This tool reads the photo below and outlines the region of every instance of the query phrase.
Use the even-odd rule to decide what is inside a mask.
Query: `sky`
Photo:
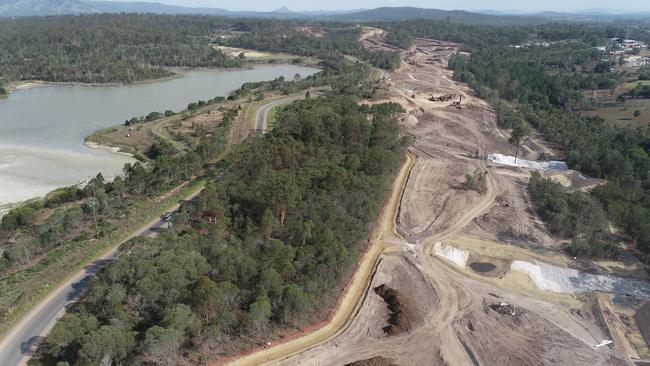
[[[446,1],[434,0],[382,0],[378,1],[366,0],[244,0],[233,1],[213,0],[139,0],[193,7],[209,7],[233,10],[271,11],[284,6],[294,11],[315,10],[342,10],[366,8],[374,8],[384,6],[408,6],[439,9],[484,10],[546,11],[571,11],[589,9],[611,9],[623,11],[650,11],[650,0],[619,0],[615,1],[593,0],[547,0],[541,1],[519,0],[450,0]],[[138,1],[136,0],[121,0],[125,1]]]

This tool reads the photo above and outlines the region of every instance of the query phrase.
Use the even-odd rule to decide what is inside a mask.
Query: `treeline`
[[[554,42],[572,40],[577,40],[597,47],[604,38],[632,38],[646,42],[650,40],[650,34],[646,27],[630,27],[629,23],[624,22],[605,24],[552,23],[532,25],[506,25],[466,24],[441,21],[419,20],[379,23],[377,25],[387,30],[387,40],[391,43],[402,48],[409,48],[413,36],[423,37],[459,43],[472,50],[505,46],[520,45],[539,41]]]
[[[292,103],[278,113],[279,126],[267,135],[253,137],[228,156],[217,184],[209,184],[194,203],[186,205],[173,219],[173,231],[156,239],[136,239],[123,248],[117,260],[100,271],[83,300],[57,323],[44,344],[43,362],[67,362],[72,365],[107,363],[122,364],[173,364],[182,358],[209,364],[231,338],[251,340],[251,345],[266,342],[270,327],[296,325],[313,316],[329,295],[333,295],[354,263],[376,216],[403,154],[403,144],[399,137],[396,116],[403,110],[396,103],[361,107],[350,97],[320,97]]]
[[[171,66],[200,67],[239,67],[239,61],[225,55],[208,44],[210,34],[229,25],[229,21],[220,18],[191,16],[168,16],[148,14],[103,14],[97,15],[20,18],[0,20],[0,76],[5,80],[29,80],[34,79],[61,82],[87,82],[91,83],[128,82],[172,76],[164,67]]]
[[[145,116],[135,117],[130,118],[124,121],[124,125],[129,126],[138,124],[142,123],[151,122],[162,118],[169,117],[176,115],[177,113],[171,110],[166,110],[163,112],[156,112],[158,111],[151,112]],[[194,112],[205,106],[217,104],[222,102],[226,100],[226,97],[219,96],[208,100],[198,100],[198,101],[189,103],[184,111],[190,112]]]
[[[1,81],[0,83],[0,97],[3,96],[4,96],[8,93],[6,89],[2,83]]]
[[[581,191],[567,192],[564,187],[548,178],[542,178],[539,173],[533,172],[530,180],[529,189],[537,211],[542,218],[546,221],[549,228],[552,232],[560,237],[571,239],[571,245],[567,248],[569,253],[574,256],[611,257],[618,252],[618,248],[607,241],[607,224],[602,206],[594,197]]]
[[[333,57],[340,57],[344,55],[355,56],[377,67],[385,69],[396,69],[400,64],[399,52],[375,51],[370,51],[363,48],[359,42],[361,34],[361,28],[347,23],[315,23],[293,22],[274,20],[263,20],[251,19],[238,22],[238,30],[243,31],[240,35],[224,42],[230,46],[263,50],[273,52],[288,52],[304,56],[313,57],[323,60],[327,60]]]
[[[231,57],[212,47],[211,42],[226,43],[233,46],[252,48],[276,52],[287,52],[324,59],[350,55],[366,61],[378,67],[390,69],[400,66],[398,52],[377,52],[365,50],[358,42],[361,29],[346,23],[308,23],[297,21],[246,19],[235,19],[201,16],[172,16],[149,14],[100,14],[96,15],[21,18],[0,20],[0,80],[30,80],[34,79],[59,82],[86,82],[90,83],[129,82],[166,77],[173,75],[166,67],[236,67],[241,65],[242,60]],[[236,31],[238,35],[231,39],[220,39],[218,33]],[[303,31],[313,26],[322,33],[313,34]]]

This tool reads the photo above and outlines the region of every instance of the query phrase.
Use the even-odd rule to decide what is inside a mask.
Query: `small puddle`
[[[475,262],[470,264],[470,268],[475,271],[481,273],[486,273],[492,271],[496,269],[496,265],[486,262]]]

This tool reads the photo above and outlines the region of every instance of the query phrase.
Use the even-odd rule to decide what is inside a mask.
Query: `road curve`
[[[290,97],[271,102],[263,105],[259,107],[256,113],[256,120],[255,129],[259,131],[266,132],[267,128],[268,116],[270,110],[277,106],[291,102],[303,98],[301,97]]]
[[[141,236],[152,236],[167,225],[161,218],[157,218],[135,231],[126,239],[105,252],[96,260],[86,266],[66,282],[53,291],[23,318],[6,336],[0,344],[0,366],[16,366],[26,364],[30,357],[30,350],[41,338],[48,334],[58,318],[64,314],[67,306],[78,299],[84,291],[97,270],[114,259],[116,255],[118,247],[123,243],[134,237]],[[201,187],[191,193],[185,199],[191,199],[197,196],[203,188]],[[176,204],[167,211],[174,212],[179,209],[180,204]]]

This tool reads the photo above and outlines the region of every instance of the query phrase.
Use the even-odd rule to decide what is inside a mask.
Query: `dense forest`
[[[603,119],[596,117],[581,117],[576,111],[586,102],[582,92],[589,90],[611,90],[619,81],[620,76],[611,72],[599,53],[592,49],[606,38],[627,36],[646,41],[650,38],[650,33],[646,29],[609,25],[585,25],[555,24],[539,26],[474,26],[437,22],[395,22],[390,25],[389,41],[404,47],[411,35],[446,39],[462,43],[471,56],[457,55],[450,60],[449,65],[457,79],[471,85],[480,96],[500,107],[500,100],[507,100],[518,110],[509,112],[501,105],[499,121],[505,128],[513,128],[524,123],[541,131],[547,139],[563,148],[570,167],[595,177],[604,178],[609,182],[593,191],[594,203],[579,194],[554,197],[544,197],[558,194],[557,189],[552,189],[546,184],[530,184],[541,206],[557,200],[567,201],[559,205],[575,213],[566,212],[554,218],[551,209],[545,217],[563,223],[550,223],[551,228],[572,239],[574,244],[570,250],[588,255],[607,256],[615,253],[592,236],[586,243],[582,232],[569,229],[578,225],[575,210],[581,210],[583,204],[603,207],[608,217],[614,220],[637,245],[637,249],[648,259],[650,252],[650,131],[648,127],[636,129],[620,129],[607,124]],[[584,245],[592,245],[591,249],[584,249]]]
[[[169,16],[149,14],[102,14],[96,15],[0,19],[0,81],[39,80],[62,82],[86,82],[90,83],[131,82],[173,76],[168,67],[237,67],[248,61],[228,56],[213,47],[213,43],[218,43],[269,51],[286,52],[304,56],[313,56],[323,60],[351,55],[382,68],[390,69],[399,66],[399,55],[394,52],[371,52],[366,50],[357,42],[361,29],[346,23],[316,23],[313,27],[320,32],[318,36],[313,36],[308,33],[312,26],[309,22],[249,19],[236,19],[202,16]]]
[[[162,67],[171,66],[202,67],[239,67],[239,60],[228,57],[208,44],[209,35],[217,29],[225,28],[228,24],[221,18],[127,14],[119,15],[102,14],[98,15],[4,19],[0,20],[0,80],[28,80],[35,79],[48,81],[101,83],[112,82],[131,82],[169,76],[173,73]]]
[[[311,56],[322,60],[345,55],[356,57],[382,69],[394,69],[400,66],[399,52],[368,51],[359,44],[362,28],[346,23],[313,23],[295,22],[294,24],[280,21],[258,20],[248,20],[238,23],[238,29],[244,33],[225,41],[226,44],[237,47],[257,49],[274,52],[288,52],[304,56]]]
[[[402,156],[403,144],[399,137],[396,115],[402,111],[396,103],[361,107],[350,97],[320,97],[293,103],[278,114],[279,126],[266,136],[255,136],[226,157],[223,179],[217,184],[209,184],[195,203],[186,205],[173,220],[174,231],[157,239],[136,239],[123,248],[118,260],[101,270],[83,301],[57,324],[48,338],[45,358],[77,364],[97,364],[108,360],[116,364],[155,363],[177,359],[185,351],[203,343],[215,349],[202,348],[207,361],[217,353],[220,343],[231,335],[261,337],[271,324],[298,324],[317,309],[325,294],[331,294],[349,271],[371,227]],[[128,173],[126,180],[132,181],[135,173]],[[142,190],[148,185],[136,185]]]

